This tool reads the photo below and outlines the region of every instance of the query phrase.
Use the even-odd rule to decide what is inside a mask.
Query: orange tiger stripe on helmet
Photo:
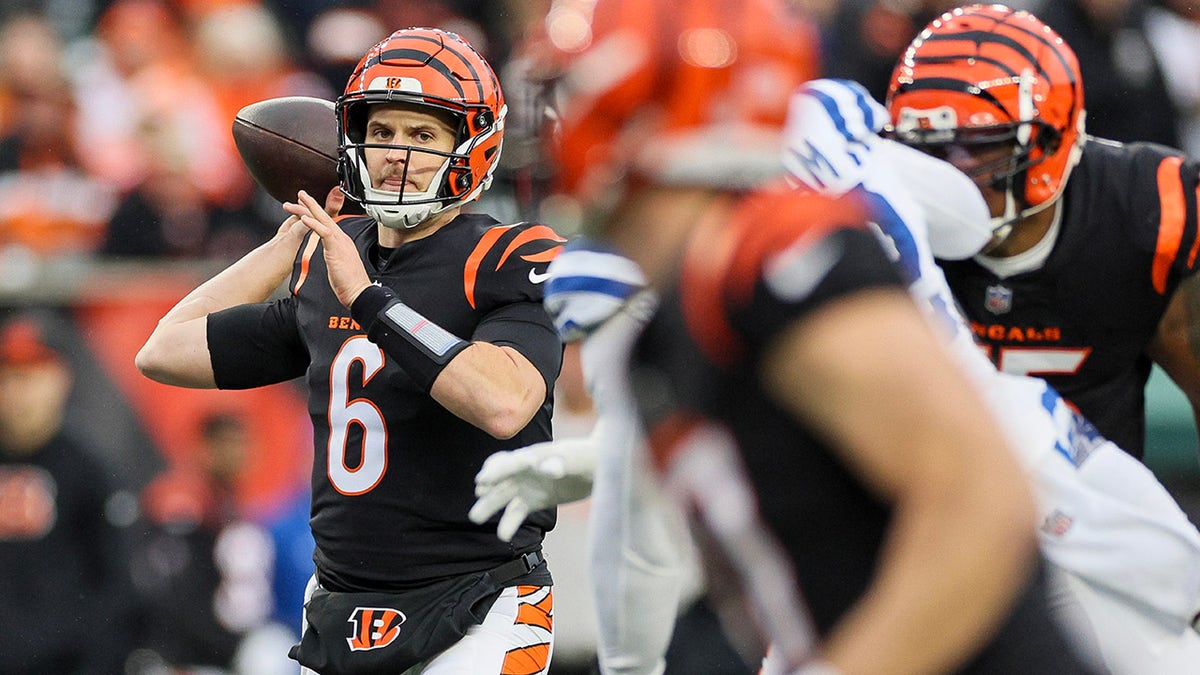
[[[973,5],[949,11],[930,23],[911,43],[894,70],[886,99],[889,111],[902,141],[904,132],[944,131],[951,140],[964,131],[1009,126],[1028,129],[1017,133],[1027,154],[1023,189],[1016,196],[1031,208],[1058,197],[1072,168],[1078,160],[1085,117],[1082,79],[1076,55],[1059,35],[1029,12],[1017,11],[1002,5]]]

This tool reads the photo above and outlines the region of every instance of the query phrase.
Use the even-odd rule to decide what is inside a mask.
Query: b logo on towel
[[[356,607],[347,621],[355,626],[353,635],[347,639],[351,651],[365,651],[385,647],[390,644],[399,636],[402,624],[406,619],[405,614],[393,608]]]

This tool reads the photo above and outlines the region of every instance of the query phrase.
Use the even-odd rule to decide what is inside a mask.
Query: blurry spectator
[[[100,253],[108,257],[235,259],[265,240],[283,218],[282,210],[270,218],[255,211],[253,207],[225,208],[211,203],[189,173],[190,157],[184,130],[173,124],[170,118],[149,116],[136,131],[140,150],[145,159],[144,174],[139,184],[124,196],[109,222]]]
[[[34,14],[16,14],[0,25],[0,204],[0,249],[21,248],[41,257],[90,252],[97,245],[116,200],[112,186],[87,174],[82,167],[75,128],[77,114],[62,67],[64,59],[62,43],[45,17]]]
[[[305,33],[306,53],[312,61],[312,66],[321,76],[329,87],[339,90],[344,87],[349,76],[365,51],[386,36],[389,31],[377,15],[364,9],[335,7],[318,14],[308,26]]]
[[[205,667],[231,673],[242,642],[247,636],[268,625],[272,610],[271,577],[274,554],[269,535],[262,527],[241,516],[236,499],[238,478],[248,449],[245,421],[235,415],[215,412],[202,421],[200,431],[201,450],[197,466],[184,465],[170,469],[149,484],[142,495],[149,530],[134,567],[137,587],[144,604],[143,643],[146,648],[132,666],[138,673],[166,667],[168,672],[187,672],[190,668]],[[286,645],[280,645],[274,656],[286,663]]]
[[[297,642],[302,624],[304,591],[314,571],[313,555],[315,546],[309,523],[311,492],[306,486],[292,495],[266,522],[274,548],[273,594],[274,602],[273,619],[288,629]]]
[[[133,642],[129,606],[127,526],[136,508],[131,496],[114,488],[116,471],[63,431],[66,404],[72,385],[72,371],[64,355],[47,341],[46,326],[31,314],[10,319],[0,330],[0,673],[30,675],[118,674]]]
[[[332,100],[334,93],[321,77],[298,66],[285,41],[285,36],[279,21],[257,2],[226,0],[222,2],[190,2],[191,46],[198,74],[215,98],[222,127],[220,140],[226,151],[236,154],[229,127],[237,113],[244,106],[269,98],[294,95],[311,96]],[[217,203],[227,207],[245,203],[245,194],[230,193],[217,196]],[[344,86],[343,82],[336,87],[339,92]]]
[[[312,455],[313,449],[311,436],[305,434],[301,443],[291,450],[294,458],[287,471],[293,474],[281,496],[263,511],[262,522],[271,536],[274,553],[272,587],[274,611],[272,616],[275,622],[287,629],[294,642],[299,641],[302,624],[304,593],[315,568],[313,557],[315,544],[309,523],[311,508]]]
[[[250,184],[235,153],[228,148],[229,125],[221,119],[216,99],[191,64],[185,25],[173,5],[161,0],[117,0],[102,11],[93,40],[75,47],[77,67],[71,71],[77,101],[81,102],[80,135],[88,140],[87,169],[119,186],[124,195],[106,220],[107,230],[99,249],[104,256],[201,256],[210,228],[210,202],[233,188],[249,194]]]
[[[290,44],[279,19],[258,2],[249,0],[231,0],[221,4],[197,2],[190,15],[193,39],[192,49],[203,77],[214,86],[220,99],[225,102],[226,112],[233,113],[244,105],[273,96],[302,95],[332,99],[335,91],[299,61],[304,46],[299,43]],[[337,89],[344,87],[344,83],[339,83]]]
[[[261,3],[254,0],[187,0],[182,3],[188,20],[191,49],[197,73],[214,99],[220,132],[210,139],[210,151],[219,148],[222,155],[233,159],[221,171],[232,180],[218,192],[206,192],[213,215],[204,245],[205,257],[234,260],[268,239],[286,216],[277,202],[263,197],[238,157],[229,129],[238,111],[245,106],[266,99],[285,96],[310,96],[332,100],[334,90],[317,74],[299,66],[295,50],[289,50],[281,23]]]
[[[1197,56],[1197,47],[1200,43],[1200,3],[1192,0],[1159,0],[1158,5],[1149,9],[1146,21],[1146,31],[1159,63],[1179,117],[1180,137],[1180,146],[1189,156],[1200,157],[1200,60]],[[1130,105],[1142,105],[1137,102]]]
[[[137,131],[146,115],[145,109],[187,111],[187,128],[189,141],[202,147],[211,134],[227,130],[215,128],[215,106],[209,94],[200,86],[188,61],[187,40],[181,20],[170,4],[162,0],[115,0],[102,12],[92,38],[73,46],[73,68],[70,74],[83,113],[79,122],[80,136],[88,139],[89,152],[84,158],[88,170],[113,182],[123,190],[132,189],[141,179],[145,170],[143,156],[138,146]],[[202,171],[206,163],[193,156],[190,171]]]
[[[294,66],[278,22],[257,3],[235,0],[212,3],[169,3],[164,0],[117,0],[103,12],[97,27],[96,40],[80,50],[89,55],[75,80],[77,99],[90,102],[82,125],[100,150],[91,159],[93,170],[119,183],[126,193],[111,221],[101,251],[105,256],[237,258],[272,234],[284,216],[278,204],[257,189],[236,152],[229,129],[238,109],[260,100],[284,95],[332,96],[320,77]]]
[[[846,0],[837,4],[837,9],[824,27],[824,72],[826,76],[855,80],[861,83],[879,100],[883,100],[897,59],[911,40],[929,21],[944,11],[962,3],[958,0]]]
[[[1148,141],[1179,148],[1178,117],[1153,48],[1147,33],[1147,3],[1142,0],[1056,0],[1043,3],[1033,11],[1072,47],[1078,58],[1084,83],[1084,95],[1087,109],[1086,130],[1093,135],[1124,142]],[[1191,42],[1188,49],[1192,61],[1196,60],[1197,42]]]

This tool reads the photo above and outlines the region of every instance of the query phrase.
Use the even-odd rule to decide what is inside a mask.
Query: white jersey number
[[[999,358],[996,362],[998,369],[1006,373],[1027,376],[1058,375],[1068,375],[1077,373],[1090,354],[1091,348],[1004,347],[999,348]],[[986,348],[990,355],[991,348]]]
[[[330,366],[330,391],[328,416],[330,431],[327,449],[329,478],[334,487],[343,494],[356,495],[370,491],[380,482],[387,468],[387,456],[386,447],[387,429],[382,413],[372,401],[361,398],[350,400],[349,395],[349,382],[352,363],[358,360],[362,365],[362,384],[364,385],[381,370],[384,364],[384,352],[364,336],[355,336],[346,341]],[[361,459],[355,468],[346,464],[348,432],[352,424],[362,428],[362,448]]]

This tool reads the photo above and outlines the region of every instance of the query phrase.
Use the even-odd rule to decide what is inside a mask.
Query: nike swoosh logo
[[[528,276],[531,283],[536,284],[540,284],[547,280],[550,276],[549,272],[543,273],[538,273],[535,269],[530,269]]]

